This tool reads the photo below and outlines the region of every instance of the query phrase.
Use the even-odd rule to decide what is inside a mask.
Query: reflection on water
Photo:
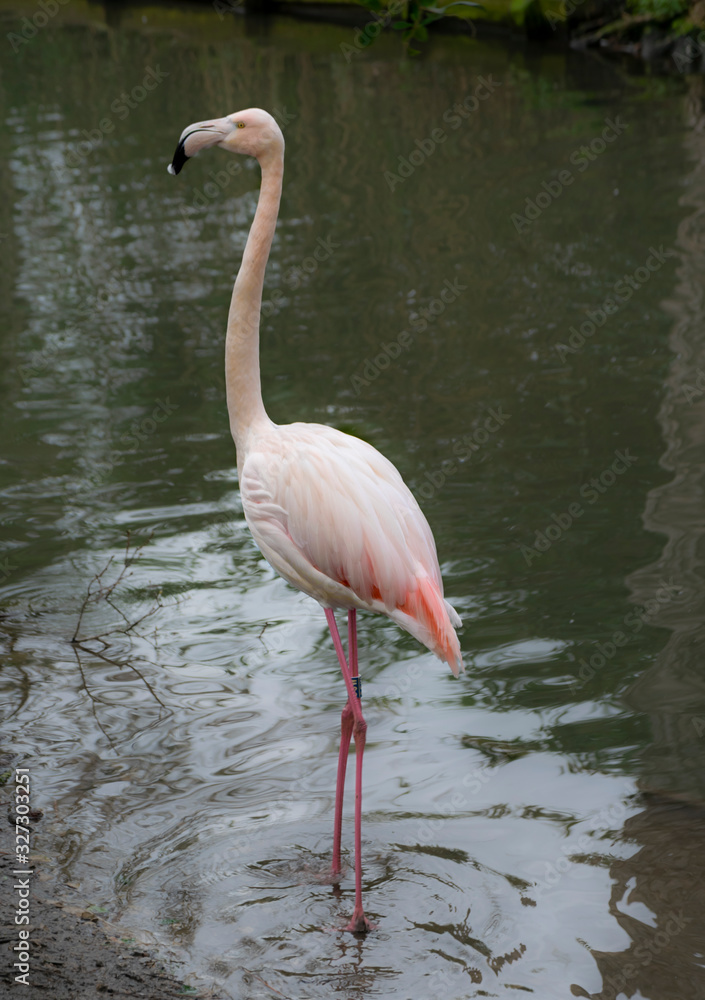
[[[610,911],[631,938],[624,952],[595,953],[602,975],[604,1000],[637,990],[643,995],[671,996],[674,1000],[694,1000],[705,995],[703,939],[705,915],[704,827],[703,738],[705,731],[705,686],[701,661],[705,642],[705,606],[703,602],[702,554],[705,529],[703,518],[703,491],[705,484],[705,347],[702,291],[705,280],[705,248],[701,231],[705,212],[705,121],[702,80],[691,82],[685,114],[688,126],[685,147],[692,164],[681,202],[689,211],[678,227],[676,243],[679,253],[678,281],[667,307],[675,319],[669,343],[675,356],[665,381],[659,418],[667,448],[661,462],[673,478],[649,492],[644,520],[647,528],[668,538],[658,560],[631,574],[629,580],[636,603],[652,602],[652,623],[670,631],[668,642],[626,694],[626,702],[651,718],[652,739],[641,752],[639,785],[644,793],[644,810],[624,823],[623,838],[639,848],[633,856],[614,864]],[[664,580],[675,586],[673,600],[653,601]]]
[[[694,998],[703,993],[699,899],[689,888],[698,877],[704,706],[698,677],[703,398],[684,393],[704,369],[700,315],[701,112],[695,84],[623,77],[618,69],[572,53],[510,49],[465,38],[440,38],[421,60],[405,63],[388,43],[345,61],[349,29],[275,20],[267,26],[220,21],[209,8],[121,8],[106,27],[101,7],[77,3],[17,53],[0,95],[7,127],[0,174],[1,285],[8,308],[2,339],[3,515],[0,530],[4,730],[31,771],[46,823],[36,845],[85,902],[183,952],[188,968],[237,998],[273,990],[286,997],[539,996]],[[352,878],[326,885],[342,683],[319,608],[287,588],[257,556],[242,519],[222,376],[223,330],[232,283],[258,194],[252,163],[228,174],[226,155],[197,158],[177,186],[164,169],[185,123],[253,104],[276,110],[288,141],[284,199],[265,289],[262,338],[264,395],[274,420],[321,419],[369,439],[395,462],[422,500],[436,534],[448,595],[463,615],[467,674],[458,681],[392,624],[363,617],[359,636],[369,728],[364,801],[364,893],[378,930],[363,941],[330,933],[351,912]],[[148,609],[157,587],[165,604],[131,639],[118,633],[92,653],[69,646],[86,585],[111,557],[119,564],[127,530],[148,543],[115,602],[131,621]],[[479,76],[495,81],[492,95],[456,127],[447,112],[475,90]],[[592,158],[574,159],[617,115],[629,127]],[[592,320],[625,277],[637,275],[634,292],[597,324]],[[84,635],[115,626],[118,610],[92,608]],[[404,160],[415,167],[392,191],[384,176]],[[123,115],[124,101],[150,74],[154,85]],[[609,476],[616,451],[636,457],[624,474]],[[519,233],[511,217],[527,213],[527,199],[542,209]],[[347,801],[344,846],[351,850],[352,801]],[[655,249],[667,251],[658,270],[643,272]],[[562,169],[573,178],[546,202]]]

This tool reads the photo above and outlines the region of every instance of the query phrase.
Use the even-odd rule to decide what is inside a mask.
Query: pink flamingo
[[[363,755],[367,728],[361,709],[357,654],[356,610],[385,614],[451,666],[454,675],[464,668],[455,628],[462,622],[445,598],[433,535],[423,513],[395,467],[371,445],[331,427],[310,423],[274,424],[267,415],[262,401],[259,362],[259,319],[265,271],[274,235],[281,196],[284,161],[284,138],[274,118],[262,109],[250,109],[218,119],[191,124],[182,133],[168,172],[178,174],[186,160],[211,145],[257,158],[262,171],[260,197],[232,294],[225,346],[226,392],[231,431],[236,445],[240,490],[245,517],[258,548],[276,571],[296,588],[316,599],[323,607],[346,686],[347,701],[342,713],[335,807],[332,878],[341,878],[341,834],[344,782],[351,735],[356,747],[355,838],[355,908],[345,930],[365,934],[371,927],[362,907],[361,827]],[[333,609],[348,609],[348,661],[345,656]]]

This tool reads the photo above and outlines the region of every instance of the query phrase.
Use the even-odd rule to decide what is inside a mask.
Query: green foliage
[[[510,11],[513,19],[519,26],[523,25],[525,18],[527,9],[534,0],[511,0],[510,5]]]
[[[376,15],[382,24],[387,24],[400,33],[409,55],[418,55],[421,50],[413,48],[411,44],[428,41],[428,25],[446,16],[459,16],[459,12],[454,13],[450,8],[469,7],[481,7],[482,5],[472,0],[453,0],[444,7],[431,6],[418,0],[358,0],[361,4]]]
[[[670,29],[675,35],[679,36],[686,35],[697,30],[697,26],[686,16],[684,17],[679,17],[670,24]]]
[[[688,0],[631,0],[630,6],[633,13],[640,15],[648,15],[659,21],[670,21],[683,15],[688,9],[689,5]]]

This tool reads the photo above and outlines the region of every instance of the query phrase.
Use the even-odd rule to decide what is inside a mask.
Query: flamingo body
[[[367,442],[322,424],[294,423],[281,426],[273,424],[250,438],[239,476],[244,515],[259,549],[280,575],[295,587],[315,598],[325,608],[350,608],[387,615],[451,666],[456,677],[463,664],[454,626],[461,625],[458,614],[443,598],[443,588],[434,539],[426,518],[394,465]]]

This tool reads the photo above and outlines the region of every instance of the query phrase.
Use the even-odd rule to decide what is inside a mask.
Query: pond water
[[[705,89],[701,78],[638,76],[592,55],[456,36],[438,37],[417,60],[403,60],[396,38],[359,52],[353,29],[282,19],[245,22],[201,8],[110,8],[76,3],[3,57],[0,282],[5,311],[2,339],[1,695],[4,749],[32,773],[33,805],[45,811],[35,848],[76,897],[181,958],[176,970],[233,997],[342,998],[511,997],[682,1000],[705,997],[705,685],[703,672],[705,425]],[[361,615],[360,651],[368,732],[363,809],[364,897],[376,930],[364,939],[332,932],[353,912],[352,789],[347,792],[343,841],[349,870],[338,889],[315,878],[329,862],[342,681],[320,607],[285,585],[259,556],[243,521],[224,397],[223,341],[230,292],[257,199],[259,170],[218,150],[194,160],[176,180],[165,169],[187,123],[260,105],[278,115],[287,143],[284,196],[265,287],[261,358],[265,402],[274,421],[323,421],[357,434],[385,452],[415,490],[434,530],[448,596],[462,615],[466,673],[457,680],[432,655],[386,620]],[[142,553],[110,598],[87,606],[79,636],[88,639],[154,611],[134,630],[72,647],[81,604],[96,573],[109,586],[122,566],[127,534]],[[3,14],[3,32],[13,31],[27,10]]]

